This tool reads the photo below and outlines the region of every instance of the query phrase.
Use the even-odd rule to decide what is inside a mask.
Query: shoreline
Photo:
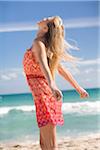
[[[58,149],[61,150],[67,150],[65,149],[70,150],[100,150],[100,133],[93,133],[95,134],[83,135],[76,137],[65,137],[61,139],[58,138]],[[18,141],[12,142],[14,141],[10,142],[12,141],[8,142],[0,142],[0,150],[41,150],[39,145],[39,141],[35,142],[35,143],[31,140],[26,140],[22,142]]]

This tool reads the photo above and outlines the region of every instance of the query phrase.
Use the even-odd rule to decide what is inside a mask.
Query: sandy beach
[[[73,137],[67,137],[60,140],[58,140],[58,147],[59,149],[57,150],[100,150],[100,134],[92,134],[87,136]],[[26,141],[22,142],[16,142],[10,143],[12,142],[6,143],[0,143],[0,150],[41,150],[39,144],[39,142],[34,143],[31,141]]]

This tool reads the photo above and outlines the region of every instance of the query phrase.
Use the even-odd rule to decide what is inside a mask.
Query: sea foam
[[[63,114],[74,113],[83,115],[92,114],[100,114],[100,101],[90,102],[91,101],[87,101],[85,102],[76,102],[72,103],[72,102],[70,103],[66,102],[65,104],[63,101],[62,110]],[[6,115],[7,114],[11,111],[14,110],[19,111],[19,110],[23,112],[35,112],[35,106],[33,105],[24,105],[20,106],[10,106],[0,107],[0,116]]]

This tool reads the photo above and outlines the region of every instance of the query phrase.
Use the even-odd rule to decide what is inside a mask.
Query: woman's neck
[[[41,33],[37,33],[37,35],[35,39],[40,40],[43,42],[44,42],[44,36],[43,35],[45,34]]]
[[[46,46],[44,34],[46,34],[42,32],[38,32],[35,39],[38,40],[42,41],[45,45]]]
[[[43,37],[45,33],[41,32],[43,31],[38,31],[37,34],[37,38],[43,38]]]

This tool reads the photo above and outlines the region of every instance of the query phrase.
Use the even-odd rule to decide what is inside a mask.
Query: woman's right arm
[[[43,70],[43,72],[48,82],[49,86],[51,89],[54,95],[58,100],[62,97],[62,93],[61,92],[57,87],[53,79],[48,65],[46,53],[45,46],[43,42],[39,41],[35,41],[33,44],[33,48],[35,49],[35,54],[42,70]]]
[[[50,70],[48,66],[46,55],[45,46],[41,41],[35,41],[33,45],[33,47],[35,50],[35,54],[38,61],[40,65],[40,66],[42,69],[44,73],[45,77],[46,77],[50,87],[53,81],[52,76]]]

